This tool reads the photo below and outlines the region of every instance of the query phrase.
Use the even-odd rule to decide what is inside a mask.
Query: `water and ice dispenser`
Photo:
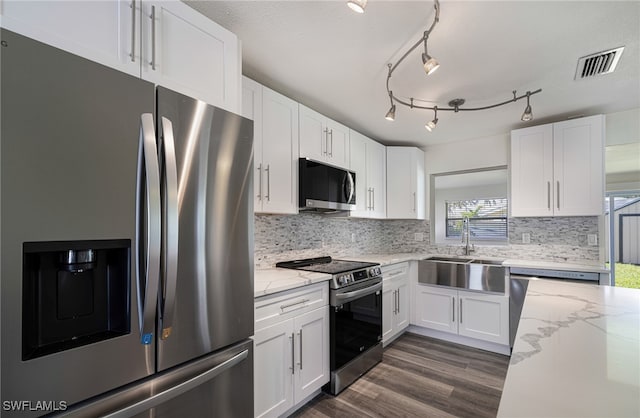
[[[131,240],[101,240],[90,241],[27,242],[23,244],[23,284],[22,359],[26,360],[130,333],[130,284]]]

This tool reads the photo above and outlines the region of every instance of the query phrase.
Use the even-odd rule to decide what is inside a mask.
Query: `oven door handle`
[[[382,289],[382,282],[372,285],[365,288],[350,292],[342,293],[335,294],[335,300],[342,304],[358,298],[364,296],[375,293]]]

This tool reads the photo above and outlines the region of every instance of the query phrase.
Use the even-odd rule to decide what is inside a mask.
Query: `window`
[[[503,240],[507,239],[507,198],[493,198],[489,199],[459,200],[445,201],[446,225],[446,238],[461,238],[464,217],[469,217],[469,230],[471,238],[477,240]]]

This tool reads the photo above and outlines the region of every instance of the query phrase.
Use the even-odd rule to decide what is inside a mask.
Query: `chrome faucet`
[[[465,216],[463,219],[462,239],[462,243],[466,245],[464,246],[465,254],[466,255],[470,255],[471,252],[476,250],[473,244],[472,243],[470,247],[470,224],[469,217]]]

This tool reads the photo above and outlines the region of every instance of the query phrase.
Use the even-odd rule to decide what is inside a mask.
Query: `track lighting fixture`
[[[390,87],[390,81],[394,71],[407,57],[413,51],[422,44],[424,45],[424,51],[421,56],[424,69],[428,76],[440,67],[439,62],[428,53],[427,46],[429,36],[439,21],[440,11],[440,7],[439,0],[434,0],[435,17],[430,27],[424,32],[422,37],[415,44],[409,48],[395,64],[389,63],[386,84],[387,92],[391,102],[391,109],[387,112],[386,119],[391,120],[395,120],[395,104],[398,103],[412,109],[433,110],[435,114],[433,120],[424,125],[429,132],[433,130],[438,122],[437,111],[449,111],[457,113],[461,111],[472,111],[485,110],[505,105],[527,97],[527,105],[521,119],[524,121],[529,121],[533,119],[530,103],[530,96],[541,92],[543,90],[528,91],[519,97],[514,89],[513,93],[513,97],[507,100],[497,103],[480,107],[461,107],[465,101],[462,97],[454,99],[449,102],[449,107],[442,107],[435,105],[426,106],[416,104],[416,102],[429,103],[433,103],[433,101],[413,98],[404,99],[394,95]],[[348,3],[353,3],[357,1],[351,1]]]
[[[358,13],[364,13],[367,2],[367,0],[348,0],[347,4],[352,10]]]
[[[435,128],[438,121],[437,114],[437,106],[434,106],[434,118],[433,120],[428,122],[425,124],[425,128],[430,132]]]
[[[533,119],[532,110],[529,100],[530,96],[530,92],[527,92],[527,105],[521,118],[522,121],[530,121]]]
[[[389,95],[391,106],[385,117],[385,119],[389,120],[390,121],[394,121],[395,119],[395,113],[396,107],[393,101],[393,96],[392,92],[389,92]]]

